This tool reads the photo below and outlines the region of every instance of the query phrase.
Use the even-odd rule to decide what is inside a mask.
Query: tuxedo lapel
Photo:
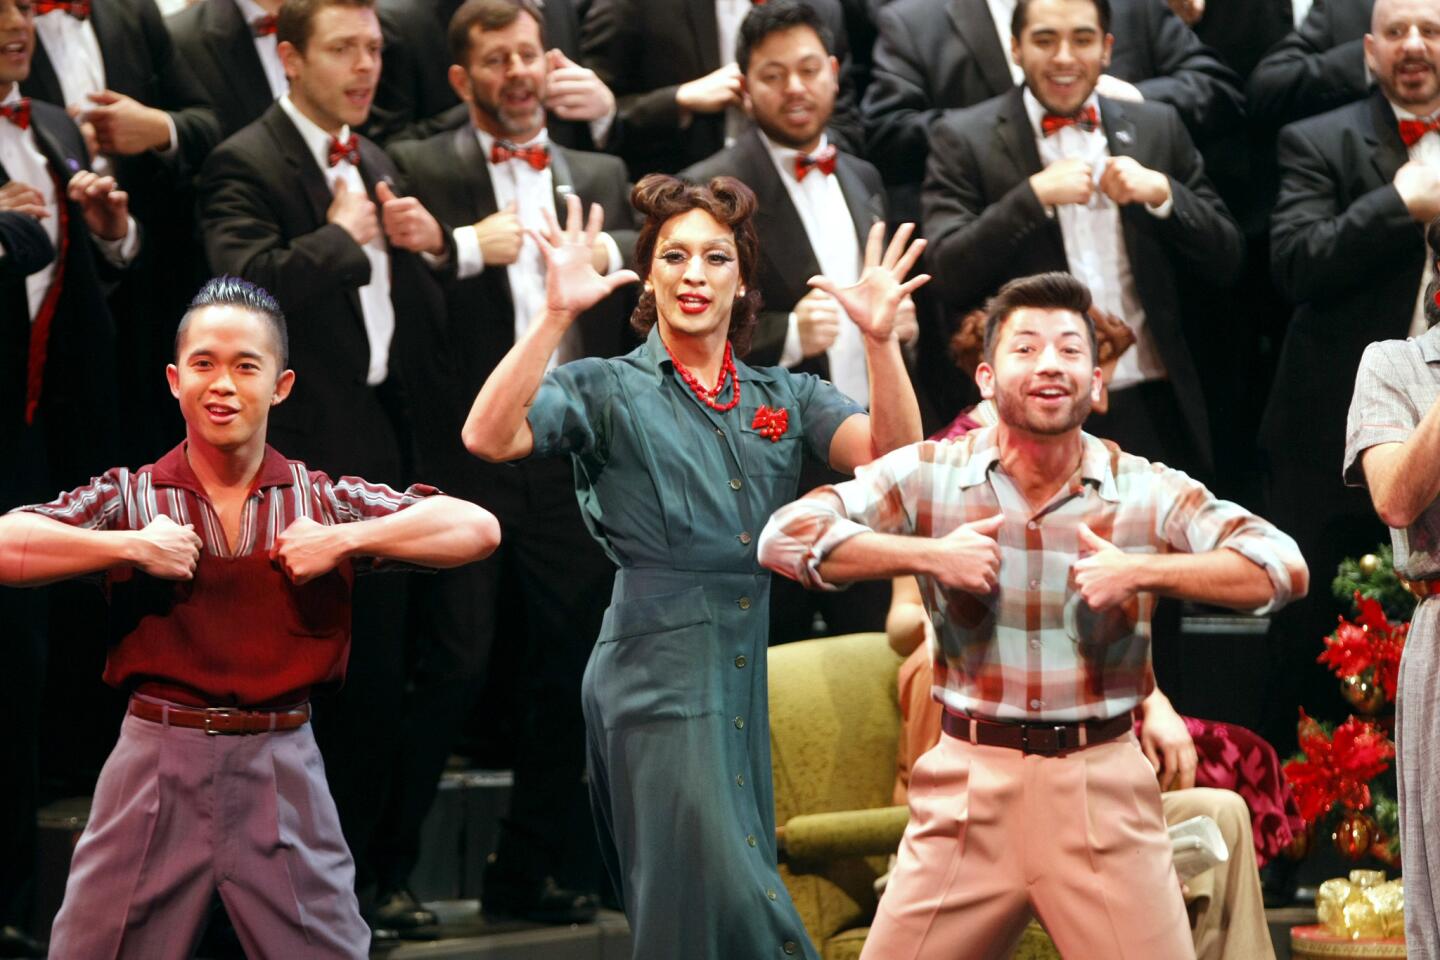
[[[479,219],[496,212],[498,208],[490,175],[488,161],[482,154],[474,128],[467,123],[455,131],[453,142],[458,164],[470,195],[468,209]]]
[[[775,264],[780,277],[793,270],[795,276],[811,276],[821,271],[798,212],[757,130],[753,127],[740,137],[734,147],[740,180],[754,189],[758,202],[755,216],[757,232],[762,238],[762,255]]]
[[[865,185],[849,156],[842,152],[838,155],[835,173],[852,220],[862,254],[865,249],[869,231],[874,222],[885,220],[884,199],[878,194],[872,193]]]
[[[575,192],[575,184],[572,170],[563,150],[553,143],[549,147],[551,177],[557,219],[562,225],[566,222],[567,210],[567,196]],[[582,215],[588,213],[588,210],[582,210]],[[582,194],[582,202],[586,199]]]
[[[206,0],[201,12],[202,28],[206,43],[217,63],[226,65],[222,72],[248,116],[261,115],[272,101],[269,83],[254,45],[251,30],[233,0]]]
[[[1139,133],[1133,120],[1125,109],[1123,103],[1099,97],[1101,125],[1105,133],[1110,156],[1126,156],[1142,159],[1142,149]]]
[[[45,47],[37,31],[34,35],[34,42],[30,75],[20,83],[22,94],[62,107],[66,106],[63,91]]]
[[[107,89],[138,89],[145,77],[136,76],[127,35],[133,36],[134,32],[127,33],[127,22],[128,14],[119,4],[103,2],[92,3],[90,20],[103,61],[104,82]]]
[[[1371,144],[1370,161],[1381,183],[1391,183],[1396,173],[1409,159],[1409,153],[1399,135],[1398,122],[1389,102],[1378,89],[1371,94],[1371,128],[1363,131],[1364,138]]]
[[[1015,169],[1026,176],[1039,172],[1042,168],[1034,132],[1030,125],[1030,120],[1025,108],[1021,88],[1017,87],[1005,96],[1004,108],[997,113],[996,138]]]
[[[992,95],[998,95],[1015,86],[1013,75],[1009,66],[1009,50],[1001,46],[986,0],[949,0],[949,13],[959,43],[969,50],[991,90]]]
[[[275,141],[278,155],[287,163],[298,180],[303,194],[315,221],[315,229],[325,224],[329,207],[333,197],[323,174],[298,131],[281,106],[276,102],[261,119]]]

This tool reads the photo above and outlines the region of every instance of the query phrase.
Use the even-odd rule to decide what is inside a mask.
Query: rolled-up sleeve
[[[1364,451],[1379,444],[1406,441],[1425,412],[1418,409],[1407,388],[1409,379],[1396,354],[1397,349],[1414,349],[1410,344],[1401,342],[1370,343],[1362,356],[1347,418],[1345,451],[1342,472],[1345,483],[1351,486],[1366,486],[1362,460]]]
[[[604,360],[587,358],[562,365],[545,376],[526,415],[534,437],[531,457],[543,457],[567,454],[588,455],[597,449],[602,431],[598,427],[598,411],[605,409],[613,389],[614,377]]]

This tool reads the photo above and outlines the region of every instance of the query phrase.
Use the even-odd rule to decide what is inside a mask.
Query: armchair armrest
[[[785,860],[814,862],[861,856],[887,855],[897,850],[908,820],[908,809],[905,805],[880,808],[794,816],[777,830],[777,844]]]

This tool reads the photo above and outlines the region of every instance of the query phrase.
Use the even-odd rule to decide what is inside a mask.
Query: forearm
[[[1242,610],[1262,609],[1274,599],[1274,586],[1265,568],[1230,549],[1223,548],[1200,553],[1134,554],[1136,590]]]
[[[892,599],[886,620],[885,629],[889,645],[899,656],[908,656],[924,642],[929,618],[921,599],[917,582],[914,577],[905,576],[892,581]]]
[[[136,535],[128,531],[98,531],[69,525],[31,513],[14,513],[0,516],[0,585],[29,587],[105,571],[132,563],[135,559]]]
[[[892,336],[883,342],[865,338],[870,387],[870,409],[869,424],[872,455],[877,457],[903,446],[923,439],[918,401],[896,337]]]
[[[388,516],[342,525],[334,529],[346,539],[345,553],[349,557],[369,557],[403,562],[434,568],[455,567],[487,557],[500,543],[500,528],[494,516],[474,503],[445,496],[433,496]]]
[[[1380,445],[1365,451],[1363,463],[1367,482],[1375,509],[1381,520],[1392,528],[1403,529],[1411,525],[1440,494],[1440,470],[1434,469],[1440,462],[1440,402],[1432,405],[1409,438],[1400,443]]]
[[[929,575],[934,573],[934,540],[930,538],[868,532],[855,534],[830,550],[818,564],[818,572],[825,581],[832,583],[846,583],[911,575]]]
[[[487,379],[476,398],[462,430],[463,443],[472,454],[492,462],[512,460],[528,455],[533,448],[533,437],[527,419],[528,411],[543,378],[549,360],[573,319],[573,315],[543,312],[535,318],[524,335],[510,350]]]

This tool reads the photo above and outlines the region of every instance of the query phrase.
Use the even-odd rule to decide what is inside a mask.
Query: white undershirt
[[[271,93],[272,99],[278,99],[288,93],[288,80],[278,55],[276,35],[255,36],[252,29],[253,45],[264,71]],[[267,12],[253,0],[233,0],[243,20],[248,24],[267,16]]]
[[[1064,159],[1078,158],[1090,164],[1096,186],[1087,205],[1063,204],[1056,206],[1053,213],[1060,225],[1070,272],[1089,287],[1096,306],[1123,319],[1136,335],[1136,344],[1119,357],[1109,388],[1112,392],[1149,380],[1166,379],[1167,373],[1138,295],[1126,247],[1119,207],[1097,187],[1110,155],[1105,133],[1098,125],[1092,132],[1070,125],[1047,137],[1041,133],[1041,119],[1047,111],[1027,88],[1022,94],[1031,122],[1043,167]],[[1157,217],[1169,217],[1174,205],[1169,201],[1160,207],[1148,210]],[[1092,93],[1085,105],[1093,107],[1099,115],[1098,98]]]
[[[762,134],[762,140],[799,216],[821,272],[842,287],[858,281],[862,263],[862,255],[854,223],[837,178],[813,168],[803,180],[797,180],[795,174],[796,150],[778,145]],[[831,381],[840,391],[862,405],[868,405],[869,396],[867,363],[862,332],[841,308],[839,330],[835,341],[826,351]],[[797,318],[792,311],[781,361],[782,366],[793,367],[803,360]],[[826,148],[827,138],[822,134],[817,151]]]
[[[1424,266],[1410,322],[1408,335],[1413,338],[1423,335],[1429,328],[1424,309],[1424,298],[1426,289],[1433,276],[1433,256],[1427,253],[1424,259]],[[1434,167],[1440,167],[1440,133],[1431,130],[1407,149],[1408,159]],[[1392,103],[1391,106],[1398,120],[1423,120],[1427,118],[1406,111]]]
[[[385,381],[388,375],[388,359],[396,323],[391,294],[390,259],[383,232],[379,233],[362,247],[371,267],[370,282],[358,290],[364,325],[370,352],[366,383],[375,386]],[[329,148],[332,137],[307,117],[301,113],[286,93],[278,102],[294,124],[324,176],[332,195],[338,182],[343,179],[352,193],[366,194],[365,184],[356,165],[343,160],[332,167],[328,163]],[[347,140],[350,134],[349,126],[342,126],[338,140]]]

